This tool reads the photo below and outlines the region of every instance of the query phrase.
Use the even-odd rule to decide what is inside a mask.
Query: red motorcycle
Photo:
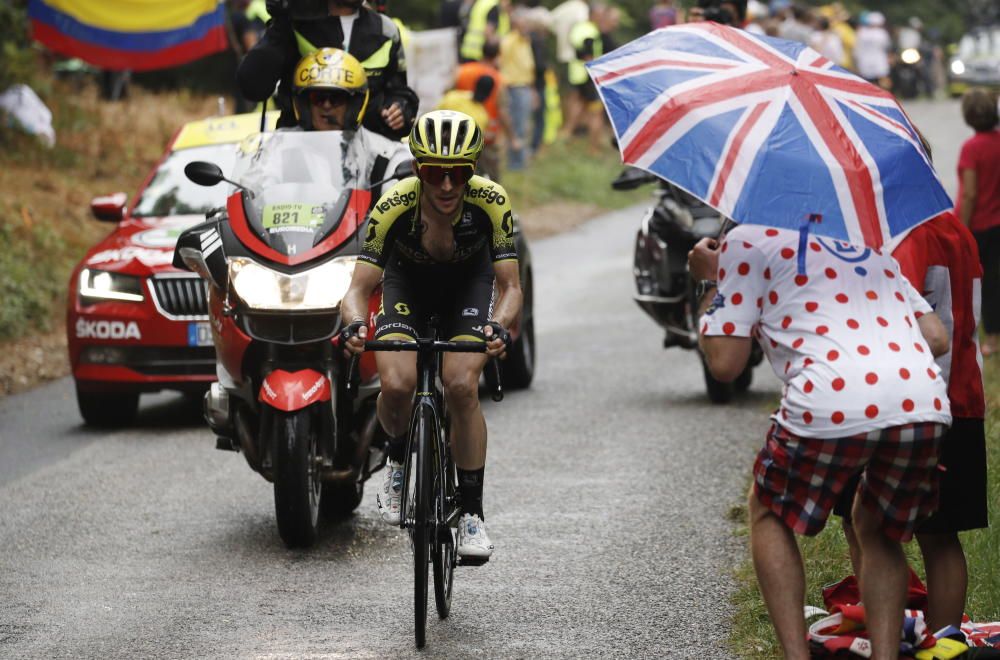
[[[278,132],[251,137],[240,146],[231,180],[214,163],[192,162],[184,170],[190,180],[209,187],[225,181],[236,186],[223,208],[209,214],[208,221],[186,230],[177,241],[173,265],[198,273],[209,285],[209,317],[216,351],[218,380],[205,396],[205,416],[220,449],[241,450],[251,468],[273,483],[277,523],[281,538],[288,547],[307,547],[315,541],[320,517],[335,518],[349,515],[361,501],[364,483],[385,461],[382,443],[376,440],[375,400],[380,387],[372,354],[363,356],[351,396],[345,378],[348,367],[335,338],[341,328],[340,303],[349,286],[362,240],[361,229],[374,193],[384,182],[369,185],[374,172],[394,172],[392,179],[404,175],[409,159],[404,146],[398,154],[376,156],[365,146],[365,132]],[[369,312],[373,318],[382,292],[376,290]]]

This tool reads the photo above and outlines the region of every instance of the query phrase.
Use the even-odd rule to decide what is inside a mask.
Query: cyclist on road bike
[[[368,329],[367,313],[369,296],[384,277],[382,304],[375,323],[374,340],[410,340],[427,335],[427,321],[432,314],[439,315],[443,339],[487,342],[486,353],[448,353],[443,356],[441,377],[450,418],[451,449],[457,469],[462,510],[457,551],[460,556],[488,558],[494,549],[485,529],[482,501],[487,432],[478,397],[478,380],[488,358],[502,355],[510,341],[507,329],[520,313],[522,301],[512,213],[506,191],[499,185],[473,173],[483,147],[483,135],[473,119],[464,113],[442,110],[426,113],[415,122],[408,143],[415,162],[417,175],[402,180],[380,198],[370,216],[364,245],[342,308],[343,319],[350,319],[348,349],[355,353],[362,352]],[[396,525],[400,519],[400,501],[409,417],[417,379],[415,353],[377,352],[376,357],[382,390],[378,400],[378,417],[390,440],[383,487],[377,498],[383,520]]]

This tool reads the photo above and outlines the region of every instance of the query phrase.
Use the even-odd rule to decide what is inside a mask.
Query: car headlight
[[[144,300],[142,289],[142,278],[114,272],[90,269],[85,268],[80,272],[79,281],[79,294],[81,298],[93,300],[111,300],[140,302]]]
[[[337,258],[302,273],[285,274],[263,266],[248,258],[236,257],[228,259],[229,278],[237,296],[251,309],[278,311],[283,310],[305,311],[335,308],[339,306],[350,285],[357,259],[353,256]]]
[[[950,68],[952,73],[959,76],[964,74],[966,70],[965,64],[960,60],[957,59],[952,61]]]
[[[918,50],[914,48],[908,48],[901,51],[900,57],[903,63],[910,65],[920,62],[921,56]]]

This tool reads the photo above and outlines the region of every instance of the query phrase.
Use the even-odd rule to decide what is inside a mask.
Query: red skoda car
[[[94,199],[90,207],[96,219],[117,224],[112,232],[88,252],[70,276],[67,321],[69,355],[81,414],[88,424],[102,426],[126,425],[135,417],[140,393],[169,389],[200,395],[215,378],[215,354],[208,320],[206,291],[201,280],[193,273],[178,271],[171,266],[175,243],[182,230],[204,220],[206,210],[226,204],[224,188],[205,188],[188,181],[182,169],[191,161],[210,161],[230,172],[240,142],[260,129],[260,114],[248,114],[207,119],[186,124],[174,137],[160,163],[151,173],[129,205],[125,192]],[[268,118],[272,128],[277,112]]]

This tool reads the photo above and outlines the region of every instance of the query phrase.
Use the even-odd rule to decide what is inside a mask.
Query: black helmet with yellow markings
[[[347,105],[344,121],[344,130],[355,130],[361,125],[369,99],[368,81],[364,68],[357,59],[345,51],[334,48],[323,48],[302,58],[296,68],[293,81],[295,113],[301,127],[307,130],[312,130],[310,111],[310,96],[325,91],[344,95]]]
[[[427,113],[417,119],[410,133],[409,140],[409,148],[414,158],[418,161],[428,159],[474,163],[478,160],[483,148],[484,142],[483,134],[473,118],[462,112],[447,110],[436,110]]]

